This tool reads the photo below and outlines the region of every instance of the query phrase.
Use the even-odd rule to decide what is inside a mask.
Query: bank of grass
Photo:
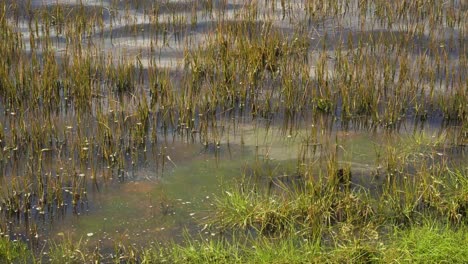
[[[468,243],[468,230],[465,225],[456,229],[449,226],[443,226],[434,222],[403,229],[396,229],[387,237],[377,241],[366,240],[349,242],[333,246],[325,246],[315,241],[300,239],[294,236],[278,240],[266,238],[259,238],[251,240],[246,243],[208,240],[190,240],[185,246],[173,245],[166,249],[156,248],[145,249],[141,259],[143,263],[464,263],[468,257],[468,248],[464,246]]]
[[[442,224],[436,221],[426,221],[425,223],[407,228],[396,228],[387,235],[378,240],[357,240],[340,243],[333,245],[326,245],[315,240],[304,239],[295,235],[287,236],[280,239],[267,238],[262,236],[254,238],[226,240],[222,239],[187,238],[184,245],[174,244],[163,246],[152,246],[137,250],[124,249],[121,245],[118,250],[121,254],[116,255],[112,258],[104,257],[95,252],[85,251],[85,243],[60,242],[50,249],[42,260],[33,258],[26,245],[21,242],[13,242],[5,238],[0,239],[0,263],[464,263],[468,257],[468,227],[464,224],[457,227]]]
[[[0,239],[0,263],[464,263],[468,257],[468,227],[464,224],[457,227],[442,224],[436,221],[428,221],[423,224],[406,228],[396,228],[388,234],[377,240],[370,239],[349,241],[332,245],[325,245],[316,240],[308,240],[295,235],[287,236],[280,239],[276,239],[260,236],[255,238],[233,239],[229,241],[224,239],[187,238],[184,245],[174,244],[163,246],[150,246],[139,250],[126,248],[120,245],[114,257],[106,257],[85,249],[85,243],[60,242],[54,246],[45,254],[42,260],[34,258],[24,243],[11,241],[5,238]]]
[[[391,242],[384,251],[383,260],[386,262],[392,261],[396,262],[415,263],[465,263],[468,258],[468,250],[466,246],[468,242],[468,230],[466,224],[458,228],[452,228],[448,226],[440,226],[436,224],[412,228],[405,230],[397,230]]]

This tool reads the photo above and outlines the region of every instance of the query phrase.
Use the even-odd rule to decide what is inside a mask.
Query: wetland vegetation
[[[151,1],[147,0],[0,0],[0,263],[403,263],[464,263],[468,258],[468,132],[468,2],[464,0],[256,0]]]

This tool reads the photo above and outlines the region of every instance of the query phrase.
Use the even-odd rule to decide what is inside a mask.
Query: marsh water
[[[47,182],[38,184],[52,186],[68,176],[80,184],[65,184],[59,187],[62,205],[33,202],[28,213],[22,214],[5,210],[12,201],[3,199],[0,229],[3,235],[41,245],[46,241],[70,238],[87,240],[110,249],[120,242],[140,246],[171,241],[181,241],[186,234],[220,235],[204,225],[216,198],[235,184],[257,180],[268,182],[293,182],[297,180],[298,171],[305,162],[320,163],[330,148],[337,152],[340,166],[349,168],[353,174],[352,187],[367,188],[377,193],[382,180],[378,173],[384,166],[379,157],[387,144],[406,146],[416,138],[428,144],[443,137],[444,143],[441,149],[420,150],[421,155],[432,155],[461,165],[466,159],[466,141],[459,122],[447,122],[436,109],[426,120],[410,115],[391,129],[376,127],[360,120],[349,122],[340,119],[342,109],[338,106],[333,117],[326,114],[314,115],[308,109],[297,115],[288,115],[280,109],[263,116],[253,115],[254,109],[236,106],[228,110],[218,109],[206,133],[184,128],[184,123],[172,126],[161,125],[158,120],[164,120],[168,115],[153,114],[140,143],[133,143],[133,136],[138,137],[142,125],[137,118],[140,105],[132,93],[115,96],[104,93],[93,96],[88,113],[84,114],[72,107],[64,94],[57,111],[47,112],[42,109],[16,109],[5,103],[0,104],[0,119],[5,135],[0,175],[3,186],[22,186],[25,190],[33,190],[36,184],[23,179],[42,173]],[[33,0],[29,1],[5,1],[11,5],[27,6],[31,12],[50,12],[51,18],[59,21],[57,7],[61,6],[70,17],[79,10],[98,21],[77,41],[97,59],[109,64],[130,61],[139,67],[142,80],[147,78],[150,67],[158,67],[170,75],[176,85],[184,78],[185,60],[188,52],[206,46],[219,24],[236,24],[249,13],[250,1],[201,1],[198,5],[194,2],[176,1],[161,1],[156,18],[151,12],[152,1],[97,1]],[[345,15],[339,20],[323,18],[317,21],[308,19],[302,1],[289,1],[287,9],[278,1],[258,1],[257,27],[265,27],[267,21],[291,41],[296,24],[307,22],[310,59],[317,60],[326,40],[329,54],[328,77],[333,78],[334,52],[341,43],[370,41],[376,36],[387,36],[390,43],[407,29],[397,23],[390,27],[363,20],[354,12],[359,1],[351,1]],[[69,59],[61,55],[71,49],[70,38],[56,26],[45,32],[30,13],[9,15],[9,21],[22,38],[24,54],[34,53],[39,58],[47,55],[40,43],[32,43],[43,38],[51,39],[48,49],[59,62]],[[465,52],[466,37],[452,45],[450,40],[459,38],[461,29],[450,28],[438,35],[440,43],[451,47],[446,59],[456,73],[460,53]],[[108,128],[118,132],[120,146],[104,157],[96,135],[102,131],[102,120],[115,120],[115,127]],[[27,147],[14,137],[24,122],[26,132],[49,131],[40,123],[51,123],[57,136],[44,136],[39,146]],[[430,43],[424,31],[414,44],[424,54]],[[4,197],[29,195],[28,191],[19,194],[12,187],[2,189]],[[143,81],[138,85],[142,92],[150,94],[149,82]],[[466,11],[466,1],[451,1],[455,7]],[[440,73],[438,90],[446,86],[446,75]],[[34,201],[43,199],[48,195],[30,191]],[[193,120],[195,127],[203,121],[201,111]],[[312,77],[317,73],[315,64],[311,63],[309,72]]]
[[[229,190],[234,184],[246,181],[281,182],[297,182],[298,159],[302,149],[308,144],[306,140],[311,131],[307,129],[299,129],[290,134],[280,125],[268,125],[268,130],[263,121],[255,125],[249,124],[237,124],[234,132],[225,132],[218,144],[208,145],[178,137],[168,136],[162,144],[164,150],[148,148],[136,165],[127,164],[123,178],[111,179],[120,175],[104,165],[95,174],[111,175],[99,185],[88,183],[85,199],[76,207],[69,202],[65,209],[54,210],[41,214],[39,208],[33,206],[31,216],[35,223],[35,234],[39,237],[31,237],[29,222],[26,218],[3,218],[7,225],[7,232],[11,237],[41,244],[49,240],[76,239],[81,238],[111,252],[117,243],[125,243],[137,246],[174,241],[182,241],[187,234],[195,235],[218,236],[218,232],[205,228],[204,221],[210,217],[210,210],[216,197]],[[332,123],[323,132],[336,140],[333,146],[341,147],[340,163],[344,167],[348,165],[353,174],[352,187],[357,188],[368,188],[376,193],[383,180],[378,173],[382,168],[378,156],[388,140],[392,140],[396,144],[404,144],[412,140],[415,135],[422,135],[429,141],[441,134],[440,125],[427,123],[422,127],[416,128],[414,122],[407,122],[393,139],[388,138],[383,131],[371,132],[354,129],[344,131],[337,125]],[[443,153],[454,162],[463,164],[466,157],[465,147],[457,147]],[[326,151],[320,148],[307,154],[309,159],[319,159]],[[91,169],[83,168],[83,174],[89,174]],[[54,169],[53,164],[49,164],[50,170]],[[161,159],[165,159],[165,165],[162,165]],[[303,126],[312,127],[311,123]]]

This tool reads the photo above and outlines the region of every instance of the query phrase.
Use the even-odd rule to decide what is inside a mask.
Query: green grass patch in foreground
[[[468,260],[468,228],[464,226],[455,230],[448,227],[425,226],[423,227],[417,227],[402,231],[397,231],[395,238],[384,252],[384,259],[386,262],[394,260],[398,262],[413,263],[466,263]]]
[[[0,263],[30,263],[32,256],[30,252],[25,244],[21,242],[13,241],[7,238],[0,238]]]
[[[322,241],[305,239],[301,236],[293,234],[279,238],[268,238],[263,236],[247,239],[241,237],[230,240],[222,239],[187,238],[184,245],[171,244],[164,246],[153,246],[125,253],[127,249],[122,251],[124,255],[111,258],[101,258],[99,253],[86,250],[81,242],[75,244],[71,241],[64,240],[52,246],[42,260],[46,263],[106,263],[110,262],[123,263],[465,263],[468,258],[468,227],[464,224],[458,227],[441,225],[437,222],[427,223],[403,229],[396,229],[386,236],[382,236],[378,239],[363,239],[351,240],[326,246]],[[0,238],[0,263],[43,263],[38,259],[34,259],[24,243],[11,241],[5,238]]]
[[[380,242],[372,241],[355,241],[333,247],[325,247],[315,242],[294,237],[279,239],[269,239],[262,237],[253,240],[246,243],[230,242],[223,240],[197,240],[189,239],[185,246],[175,245],[164,248],[151,248],[144,251],[141,259],[143,263],[465,263],[468,258],[468,230],[466,225],[455,230],[450,227],[441,227],[426,225],[403,230],[397,230],[388,240]]]

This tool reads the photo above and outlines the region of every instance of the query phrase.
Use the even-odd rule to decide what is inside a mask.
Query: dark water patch
[[[131,37],[143,39],[150,39],[153,37],[166,35],[167,37],[172,36],[176,39],[185,37],[188,31],[189,25],[184,22],[179,23],[175,22],[159,22],[157,23],[148,23],[131,25],[127,25],[111,29],[107,29],[101,32],[96,33],[95,36],[102,38],[112,38]]]
[[[241,9],[243,5],[235,3],[229,3],[225,1],[213,1],[209,0],[197,1],[161,1],[157,2],[151,1],[120,1],[106,0],[107,4],[113,8],[124,10],[131,10],[141,14],[159,15],[170,14],[190,13],[204,11],[206,15],[210,15],[214,12],[226,11]]]
[[[110,9],[100,5],[93,5],[70,3],[69,2],[57,4],[55,1],[52,3],[44,5],[41,4],[37,5],[29,5],[28,2],[24,3],[17,1],[16,5],[9,6],[12,12],[8,12],[11,18],[17,18],[24,19],[31,22],[37,19],[40,21],[48,21],[53,26],[63,25],[66,22],[77,21],[77,19],[85,17],[90,18],[98,18],[103,20],[107,20],[116,15]]]
[[[441,39],[434,39],[424,34],[423,35],[411,34],[410,32],[379,29],[374,30],[360,31],[353,29],[343,28],[334,32],[322,32],[322,36],[318,38],[313,38],[310,45],[316,50],[323,50],[324,48],[329,51],[334,51],[340,48],[345,49],[352,48],[356,48],[361,45],[375,47],[381,45],[395,48],[404,44],[409,44],[404,46],[406,50],[415,55],[424,55],[434,57],[436,52],[439,54],[448,54],[451,60],[458,59],[462,52],[466,49],[467,36],[459,36],[456,32],[451,35],[449,34]]]

